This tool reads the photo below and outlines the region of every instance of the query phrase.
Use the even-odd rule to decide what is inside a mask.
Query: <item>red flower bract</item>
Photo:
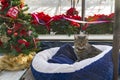
[[[81,17],[77,15],[73,16],[70,18],[77,20],[81,20]]]
[[[36,19],[37,15],[34,13],[32,14],[31,15],[32,18],[31,23],[37,25],[38,23],[38,21]],[[35,18],[35,16],[36,16],[36,17]]]
[[[65,15],[56,15],[52,17],[53,19],[53,21],[57,21],[63,19],[63,16]]]
[[[78,10],[77,12],[76,8],[71,8],[67,10],[66,15],[72,15],[70,16],[77,15],[78,15]]]
[[[42,12],[41,12],[36,14],[39,20],[41,20],[46,23],[52,18],[50,16],[45,14]]]
[[[42,18],[46,15],[42,12],[38,12],[40,13],[37,13],[37,17],[40,19],[44,19]]]
[[[72,21],[71,22],[70,21],[71,25],[76,27],[80,27],[80,24]]]
[[[108,16],[109,19],[114,19],[114,13],[112,13],[109,15]]]
[[[51,17],[50,16],[43,13],[44,12],[38,12],[40,13],[35,13],[31,14],[31,15],[33,19],[31,22],[34,24],[38,24],[45,25],[49,31],[50,27],[50,23]]]

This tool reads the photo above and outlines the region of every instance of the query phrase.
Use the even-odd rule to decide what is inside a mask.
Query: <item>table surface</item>
[[[30,68],[29,68],[21,78],[20,80],[35,80],[33,76]]]
[[[0,80],[20,80],[21,76],[23,76],[26,71],[26,68],[25,70],[13,71],[1,71],[0,74]]]
[[[0,72],[0,80],[35,80],[32,74],[30,69],[29,68],[26,72],[26,70],[16,71],[8,72],[10,71],[4,71]],[[119,79],[117,80],[120,80],[120,76],[118,77]]]
[[[0,80],[20,80],[21,76],[25,74],[23,73],[25,73],[27,69],[23,69],[25,70],[13,71],[0,71]],[[2,53],[0,53],[0,59],[2,57]]]

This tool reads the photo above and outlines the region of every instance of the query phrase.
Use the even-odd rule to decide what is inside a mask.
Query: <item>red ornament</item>
[[[0,41],[0,46],[3,44],[1,40]]]
[[[20,8],[23,8],[24,7],[24,3],[25,1],[24,0],[20,0]]]
[[[22,24],[18,23],[14,23],[13,26],[14,26],[14,30],[12,31],[16,32],[21,28]]]
[[[19,35],[18,34],[16,31],[14,34],[15,37]]]
[[[20,49],[19,45],[11,45],[11,49],[15,49],[16,51],[20,53],[21,51],[22,53],[21,47]]]
[[[27,36],[27,31],[23,29],[23,30],[20,31],[20,36]]]
[[[18,14],[19,11],[17,7],[12,7],[8,10],[7,15],[8,16],[15,19],[17,18]]]
[[[30,30],[28,32],[28,36],[31,36],[33,32]]]
[[[8,35],[12,34],[12,30],[10,29],[7,30]]]
[[[23,44],[27,47],[31,46],[29,45],[31,44],[24,39],[19,39],[18,42],[19,44]]]
[[[0,10],[3,10],[9,6],[9,4],[7,0],[0,0],[1,4],[1,9]]]

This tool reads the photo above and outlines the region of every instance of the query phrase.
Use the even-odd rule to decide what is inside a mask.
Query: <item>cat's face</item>
[[[79,49],[84,49],[88,42],[88,40],[87,35],[75,35],[74,38],[74,45],[76,49],[81,50]]]

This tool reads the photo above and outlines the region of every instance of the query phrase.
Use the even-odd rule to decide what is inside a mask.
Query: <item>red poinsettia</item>
[[[71,25],[76,27],[80,27],[80,24],[76,22],[71,21],[70,23]]]
[[[81,20],[81,17],[77,15],[73,15],[75,16],[71,16],[71,19],[80,20]]]
[[[112,13],[108,15],[108,17],[111,21],[112,20],[114,19],[114,15],[116,14]]]
[[[32,24],[39,25],[37,24],[44,25],[45,25],[48,31],[49,29],[50,31],[50,23],[51,17],[48,15],[42,12],[38,12],[40,13],[35,13],[31,14],[33,20],[32,21],[31,20]]]
[[[78,15],[78,10],[77,12],[76,8],[75,8],[71,7],[73,8],[68,9],[66,13],[66,15],[71,15],[69,16]]]
[[[38,13],[37,14],[37,15],[39,19],[44,21],[46,23],[52,18],[48,15],[42,12]]]
[[[31,14],[31,15],[33,19],[32,23],[37,24],[38,23],[45,24],[49,22],[51,18],[50,16],[43,13],[44,12],[38,12],[40,13],[35,13]]]
[[[73,22],[71,19],[70,24],[71,26],[80,27],[80,24],[79,23],[74,21],[75,20],[81,20],[81,17],[77,15],[69,16],[71,15],[65,15],[66,18],[73,19]]]
[[[56,15],[52,17],[53,21],[57,21],[63,19],[63,17],[66,15]]]
[[[38,25],[38,22],[36,18],[37,17],[35,13],[33,13],[32,15],[31,13],[32,20],[31,18],[31,23],[37,25]]]
[[[99,16],[95,15],[93,16],[88,16],[87,21],[97,21],[99,18]]]
[[[102,14],[96,14],[93,16],[88,16],[87,21],[102,21],[105,20],[103,21],[107,20],[107,21],[113,18],[113,14],[108,15]]]

